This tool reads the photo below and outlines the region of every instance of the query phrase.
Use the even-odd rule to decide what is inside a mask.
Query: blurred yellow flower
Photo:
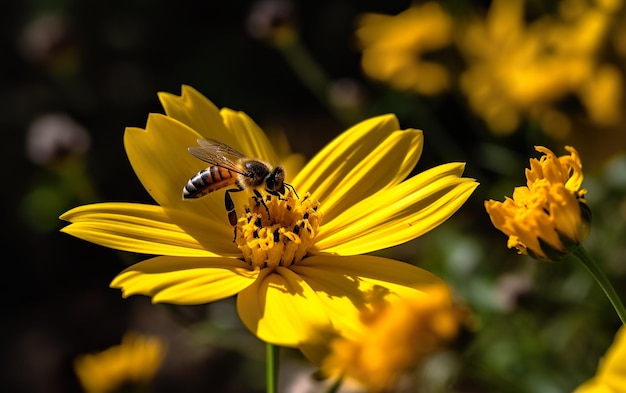
[[[485,202],[485,206],[494,226],[508,236],[508,248],[517,248],[519,252],[543,260],[554,260],[567,253],[570,246],[581,243],[589,234],[590,212],[584,198],[586,190],[580,188],[583,182],[582,163],[576,150],[570,146],[565,147],[571,154],[558,157],[546,147],[537,146],[536,150],[544,154],[539,160],[530,158],[530,169],[526,169],[527,185],[515,188],[512,199],[508,197],[502,202],[491,200]]]
[[[422,59],[423,54],[442,49],[450,45],[452,41],[452,18],[438,3],[429,2],[419,5],[415,5],[395,16],[369,13],[359,17],[356,35],[359,45],[362,50],[362,67],[366,75],[373,79],[389,83],[398,90],[413,90],[421,94],[436,94],[450,86],[448,71],[442,65]]]
[[[615,336],[614,342],[601,360],[596,375],[592,378],[584,383],[575,390],[574,393],[622,393],[626,392],[626,327],[621,327]]]
[[[478,17],[471,18],[457,30],[457,45],[469,66],[460,77],[460,87],[467,96],[471,107],[487,124],[494,133],[507,134],[516,130],[525,115],[538,120],[546,132],[554,137],[562,138],[569,132],[571,125],[567,117],[556,115],[560,120],[556,122],[545,121],[547,116],[555,118],[555,103],[568,95],[578,94],[592,121],[600,126],[615,125],[621,119],[622,97],[622,74],[614,67],[600,64],[596,54],[606,36],[614,12],[612,7],[595,7],[588,3],[577,0],[566,0],[561,3],[559,17],[546,15],[527,25],[524,18],[524,0],[493,0],[486,18]],[[594,90],[599,81],[601,88]]]
[[[620,123],[623,118],[624,99],[623,95],[624,89],[624,81],[620,70],[616,66],[606,64],[596,68],[595,72],[588,77],[580,86],[578,89],[580,99],[587,110],[590,120],[599,126],[609,127]]]
[[[361,311],[361,329],[347,338],[338,337],[323,344],[329,346],[325,354],[315,346],[308,352],[306,348],[302,351],[315,363],[320,365],[320,369],[323,375],[334,379],[345,378],[355,381],[373,392],[381,392],[393,387],[399,376],[417,366],[428,357],[455,338],[462,324],[467,322],[468,313],[453,304],[446,286],[442,285],[434,288],[427,299],[390,297],[383,301],[376,302],[371,310]]]
[[[100,353],[80,355],[75,360],[75,371],[86,393],[107,393],[141,391],[151,382],[162,364],[166,351],[166,345],[159,337],[132,333],[127,333],[124,337],[121,344],[107,349]]]
[[[403,243],[424,234],[449,218],[466,200],[477,186],[475,180],[461,177],[464,163],[444,164],[407,179],[419,159],[423,145],[423,132],[414,129],[400,130],[396,116],[386,115],[366,120],[339,135],[298,171],[286,160],[279,159],[271,142],[254,122],[243,113],[217,107],[190,86],[183,86],[182,95],[159,94],[167,115],[149,114],[146,129],[126,128],[124,139],[129,160],[141,182],[158,204],[102,203],[77,207],[60,217],[72,223],[61,230],[66,233],[111,248],[160,256],[133,265],[118,275],[110,286],[122,289],[125,297],[136,294],[151,296],[153,301],[180,304],[203,304],[236,295],[238,312],[244,324],[260,339],[271,344],[294,347],[307,338],[307,326],[326,326],[348,335],[358,324],[359,311],[369,305],[365,295],[374,287],[384,287],[389,294],[428,297],[429,287],[442,281],[432,274],[409,264],[379,257],[359,255]],[[236,211],[240,213],[233,243],[233,228],[226,217],[222,192],[216,192],[199,199],[181,201],[181,190],[191,176],[207,165],[186,152],[200,137],[217,139],[250,156],[272,163],[282,162],[287,172],[286,181],[295,187],[300,197],[289,191],[281,198],[264,198],[264,205],[240,192],[234,195]]]

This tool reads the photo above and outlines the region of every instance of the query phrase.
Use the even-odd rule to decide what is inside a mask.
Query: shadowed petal
[[[361,318],[372,310],[372,306],[383,300],[391,300],[391,297],[400,296],[411,299],[428,301],[431,296],[446,297],[452,305],[452,297],[445,282],[431,273],[410,264],[373,256],[362,255],[346,257],[322,254],[308,258],[293,268],[320,296],[333,323],[333,327],[322,327],[312,332],[305,342],[298,347],[314,364],[319,364],[328,353],[328,342],[338,336],[350,339],[363,334],[363,324]]]
[[[473,179],[460,177],[464,168],[464,164],[453,163],[441,165],[421,173],[387,190],[382,190],[348,209],[334,220],[323,223],[315,245],[320,250],[346,255],[362,254],[386,248],[406,242],[424,234],[442,223],[461,207],[478,185]]]
[[[262,270],[258,281],[240,294],[237,302],[240,317],[246,326],[256,335],[263,340],[277,345],[296,346],[310,338],[312,330],[328,328],[346,336],[359,329],[359,311],[368,308],[370,303],[390,294],[405,296],[419,294],[426,296],[436,288],[446,287],[445,283],[433,274],[409,264],[379,257],[367,256],[344,257],[329,255],[317,255],[305,259],[300,263],[288,269],[280,267],[275,272],[265,272],[270,269]]]
[[[276,345],[294,347],[304,340],[309,333],[309,327],[316,325],[329,325],[326,309],[318,296],[299,276],[289,269],[279,266],[276,270],[262,269],[258,280],[239,294],[237,300],[237,307],[240,318],[250,331],[262,340]]]
[[[207,227],[216,226],[212,222],[197,215],[151,205],[124,203],[101,203],[77,207],[63,214],[60,219],[73,223],[61,229],[61,231],[91,242],[104,246],[120,250],[140,253],[179,256],[189,256],[240,255],[239,251],[231,244],[232,232],[214,233],[209,236],[206,232]]]
[[[381,300],[369,298],[368,292],[377,286],[386,288],[388,293],[414,296],[416,291],[427,295],[431,291],[447,286],[442,279],[425,270],[410,264],[386,258],[368,255],[342,256],[326,254],[319,254],[307,258],[291,268],[315,290],[325,294],[324,301],[331,301],[335,297],[348,296],[356,308],[362,308],[373,300]]]
[[[164,302],[174,304],[189,305],[204,304],[232,296],[248,287],[256,280],[260,269],[251,269],[249,265],[235,258],[225,258],[219,257],[203,258],[157,257],[135,264],[122,272],[109,284],[113,288],[121,288],[125,297],[138,294],[152,297],[152,303]]]
[[[299,347],[309,359],[320,361],[325,355],[325,345],[315,345],[318,339],[330,339],[338,335],[349,338],[361,333],[363,311],[371,310],[372,304],[376,304],[390,296],[401,296],[413,299],[425,299],[433,294],[447,294],[451,304],[452,299],[446,283],[438,277],[427,271],[406,263],[380,257],[359,255],[346,257],[322,254],[306,259],[292,269],[318,294],[333,326],[313,326],[306,339]]]

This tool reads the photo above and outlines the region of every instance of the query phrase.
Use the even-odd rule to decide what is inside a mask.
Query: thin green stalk
[[[100,199],[86,167],[86,163],[81,158],[77,157],[75,158],[69,159],[62,165],[55,168],[55,172],[59,175],[65,187],[82,203],[92,203]]]
[[[339,390],[343,381],[343,377],[339,378],[329,387],[329,389],[325,392],[328,393],[337,393]]]
[[[267,393],[278,393],[279,364],[279,347],[269,343],[266,343],[266,388]]]
[[[626,325],[626,309],[623,304],[614,288],[604,273],[587,253],[581,244],[573,250],[572,255],[578,259],[593,277],[604,292],[613,306],[616,312],[624,325]]]
[[[336,107],[329,99],[328,92],[332,82],[330,78],[302,42],[296,34],[293,40],[277,46],[280,51],[291,68],[303,83],[334,116],[347,126],[351,125],[358,121],[362,120],[362,114],[358,113],[350,113]]]

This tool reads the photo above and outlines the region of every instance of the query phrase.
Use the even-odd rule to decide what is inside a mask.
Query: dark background
[[[0,329],[2,372],[0,390],[14,392],[80,392],[71,364],[76,355],[116,345],[129,328],[160,334],[173,342],[156,391],[198,392],[203,391],[238,392],[263,390],[263,347],[239,325],[230,300],[206,307],[151,306],[147,298],[122,299],[119,291],[108,288],[110,280],[129,263],[139,261],[143,256],[124,254],[75,239],[58,231],[64,224],[57,217],[68,209],[85,203],[109,201],[152,202],[134,174],[125,155],[122,138],[126,126],[144,127],[149,112],[162,112],[156,93],[162,91],[179,94],[182,83],[192,85],[217,105],[247,112],[262,128],[282,130],[295,150],[309,157],[349,125],[308,89],[277,48],[248,34],[245,24],[254,1],[222,2],[155,0],[109,1],[48,1],[7,2],[0,17],[0,129],[2,133],[2,205],[4,210],[2,296],[4,318]],[[403,128],[413,127],[425,130],[425,148],[417,172],[451,160],[468,162],[466,176],[476,177],[482,185],[451,221],[424,238],[381,254],[419,264],[443,276],[484,318],[484,330],[468,352],[464,352],[458,391],[551,391],[554,386],[571,388],[592,374],[598,357],[605,351],[618,325],[610,306],[579,266],[538,264],[505,248],[506,238],[492,227],[482,205],[486,198],[500,199],[524,181],[523,172],[534,146],[548,141],[543,135],[520,132],[508,137],[493,137],[456,96],[445,96],[428,100],[369,81],[360,70],[360,54],[354,44],[355,18],[363,12],[397,13],[409,7],[410,1],[336,1],[294,2],[293,16],[303,44],[331,80],[347,78],[361,87],[364,103],[354,122],[380,113],[397,112]],[[92,144],[82,163],[94,191],[82,196],[68,187],[57,164],[38,165],[26,156],[27,131],[36,117],[48,113],[64,113],[88,130]],[[611,188],[602,183],[602,166],[598,166],[596,181],[588,187],[605,198],[603,208],[592,206],[599,228],[590,246],[614,263],[608,273],[618,289],[624,288],[623,245],[608,244],[602,233],[623,234],[623,183]],[[493,292],[503,277],[530,271],[534,285],[516,302],[515,312],[494,307]],[[24,42],[25,32],[48,14],[60,18],[62,31],[44,34],[44,48],[35,51]],[[481,265],[454,268],[452,250],[476,256]],[[490,162],[492,156],[484,154],[487,146],[500,146],[508,163]],[[481,9],[490,3],[449,1],[448,6],[463,3]],[[564,335],[579,346],[553,342],[552,338]],[[532,380],[516,386],[506,383],[510,378]],[[550,147],[562,155],[564,140]],[[591,151],[582,161],[592,162]]]

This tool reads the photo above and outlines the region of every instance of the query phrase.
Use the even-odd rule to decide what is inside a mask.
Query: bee
[[[257,206],[261,204],[265,207],[269,219],[269,210],[258,188],[264,187],[266,192],[279,198],[283,198],[287,187],[295,193],[293,186],[284,182],[285,174],[284,168],[280,166],[273,167],[269,164],[258,159],[250,158],[224,143],[214,139],[197,139],[198,146],[189,147],[188,150],[193,156],[211,165],[201,170],[187,181],[182,193],[183,200],[199,198],[213,192],[231,186],[235,187],[225,190],[225,205],[229,222],[234,228],[237,224],[237,215],[231,193],[252,189]]]

